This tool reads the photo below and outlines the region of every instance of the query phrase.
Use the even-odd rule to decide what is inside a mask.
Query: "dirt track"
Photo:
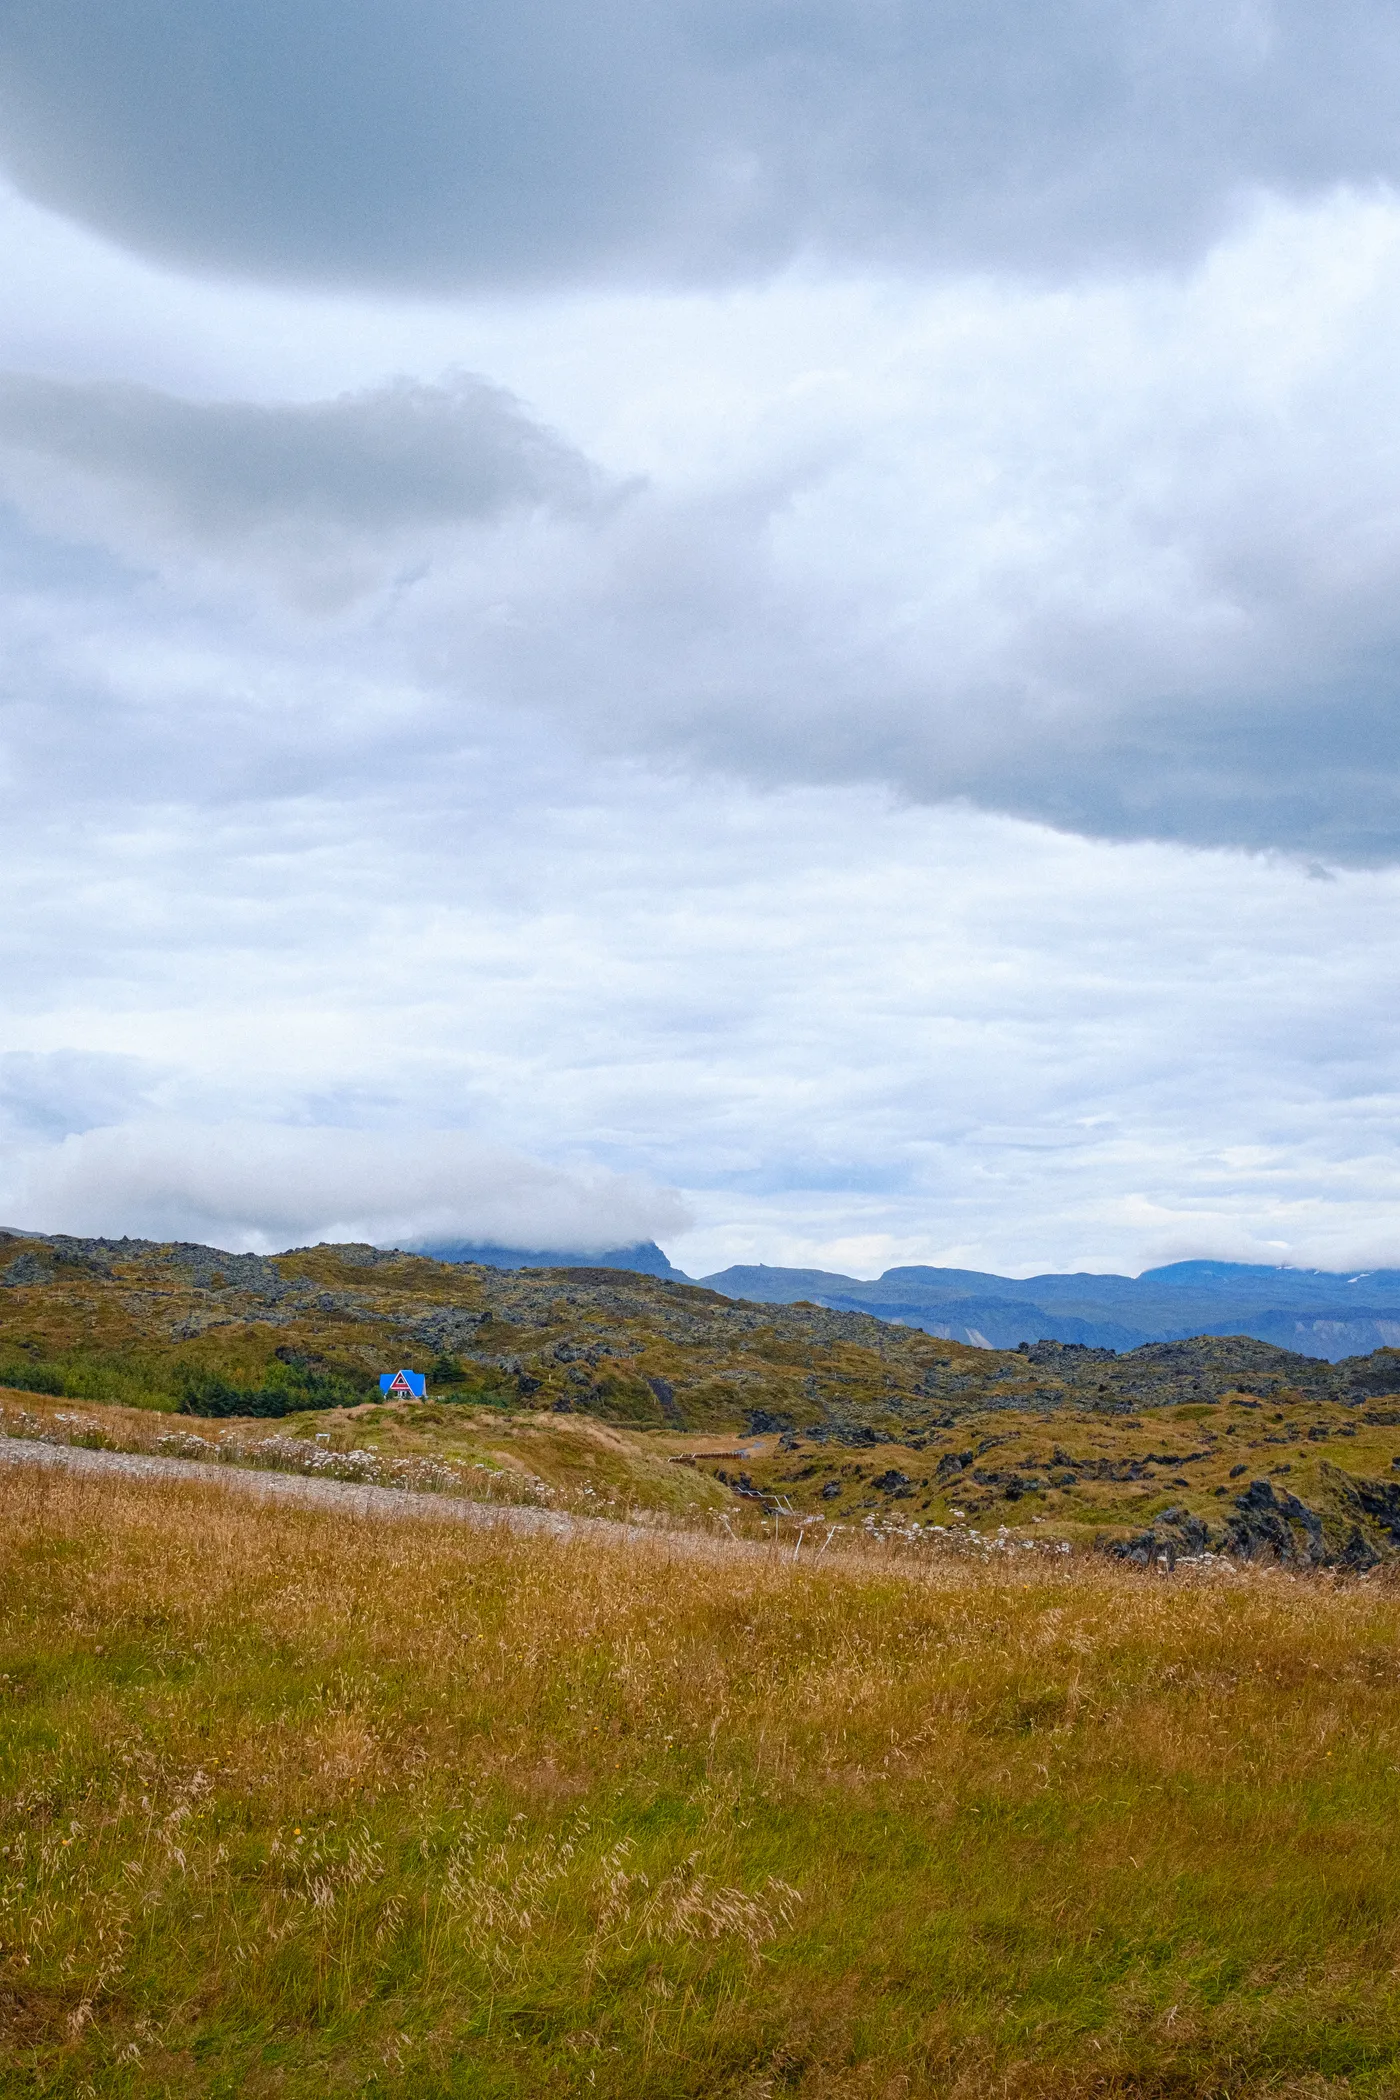
[[[865,1571],[869,1564],[862,1554],[839,1548],[828,1558],[830,1538],[801,1555],[802,1536],[810,1522],[768,1542],[747,1539],[506,1505],[478,1502],[454,1495],[387,1488],[290,1473],[152,1455],[44,1443],[37,1440],[0,1436],[0,1465],[56,1469],[81,1475],[199,1484],[273,1503],[308,1505],[351,1517],[396,1521],[413,1520],[500,1529],[519,1535],[650,1548],[688,1559],[739,1555],[766,1562],[820,1559],[829,1570]],[[913,1580],[950,1565],[949,1554],[932,1557],[884,1559],[881,1572]]]
[[[148,1455],[98,1450],[0,1437],[0,1464],[55,1468],[81,1474],[206,1484],[266,1501],[306,1504],[361,1518],[408,1519],[501,1528],[528,1535],[548,1534],[562,1539],[581,1535],[623,1543],[647,1542],[685,1551],[713,1550],[709,1540],[698,1535],[657,1531],[600,1518],[580,1520],[549,1511],[475,1502],[455,1496],[407,1491],[279,1472]]]

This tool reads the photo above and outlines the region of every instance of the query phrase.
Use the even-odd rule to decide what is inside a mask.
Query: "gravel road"
[[[88,1476],[118,1476],[134,1480],[195,1481],[271,1503],[311,1505],[354,1517],[417,1520],[502,1528],[518,1534],[597,1538],[619,1543],[648,1542],[683,1551],[713,1551],[710,1540],[693,1534],[658,1532],[601,1518],[580,1520],[549,1511],[481,1503],[447,1495],[405,1491],[306,1476],[155,1456],[64,1446],[0,1437],[0,1464],[45,1467]]]
[[[0,1435],[0,1465],[43,1467],[89,1476],[116,1476],[139,1480],[193,1481],[266,1502],[309,1505],[352,1517],[455,1523],[528,1535],[663,1549],[670,1556],[690,1559],[739,1556],[765,1561],[797,1559],[808,1520],[769,1542],[630,1524],[600,1517],[575,1517],[551,1511],[472,1501],[451,1495],[400,1490],[301,1475],[160,1456],[54,1445]],[[869,1564],[840,1548],[827,1560],[830,1534],[822,1546],[810,1548],[805,1562],[820,1558],[828,1569],[862,1570]],[[882,1562],[882,1573],[912,1579],[948,1563],[945,1556],[936,1561],[893,1559]],[[1001,1549],[999,1540],[983,1541],[973,1534],[972,1541],[990,1551]],[[1045,1541],[1041,1553],[1055,1550]]]

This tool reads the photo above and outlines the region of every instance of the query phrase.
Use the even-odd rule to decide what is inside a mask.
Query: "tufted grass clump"
[[[1368,2096],[1400,2093],[1400,1593],[1389,1584],[1258,1572],[1167,1579],[1083,1560],[816,1563],[664,1533],[629,1546],[581,1532],[566,1542],[265,1505],[206,1485],[85,1479],[0,1469],[0,2089],[8,2095],[471,2096],[907,2096]]]

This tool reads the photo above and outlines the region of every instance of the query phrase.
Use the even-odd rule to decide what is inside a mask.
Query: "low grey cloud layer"
[[[247,563],[314,604],[337,603],[392,573],[394,552],[421,562],[436,533],[536,509],[583,511],[601,495],[601,480],[576,451],[531,421],[502,389],[460,374],[433,385],[401,381],[350,396],[308,403],[193,402],[142,386],[66,383],[32,375],[0,374],[0,486],[65,539],[106,542],[121,554],[152,549],[167,557],[210,552]]]
[[[236,9],[206,0],[5,0],[0,13],[0,149],[12,174],[37,197],[135,244],[188,265],[311,278],[454,287],[614,274],[666,283],[771,268],[802,248],[863,265],[1008,262],[1038,270],[1186,253],[1217,232],[1234,197],[1259,185],[1289,189],[1396,176],[1400,28],[1384,0],[1237,0],[1225,7],[1194,0],[1079,0],[1050,10],[1021,0],[799,0],[793,5],[617,0],[584,9],[561,0],[389,3],[377,0],[250,0]]]
[[[12,657],[28,655],[31,682],[86,718],[93,748],[119,728],[127,765],[203,769],[226,737],[238,748],[219,778],[231,784],[264,754],[291,787],[326,765],[369,764],[410,786],[427,753],[450,753],[479,705],[552,719],[594,749],[691,762],[768,783],[869,780],[926,801],[961,800],[1091,835],[1278,850],[1332,862],[1381,863],[1399,854],[1400,452],[1381,439],[1400,363],[1400,213],[1353,200],[1304,213],[1267,212],[1190,276],[1056,294],[1007,285],[903,294],[893,309],[852,288],[729,299],[651,362],[652,425],[566,440],[501,390],[467,378],[399,383],[312,401],[197,400],[146,387],[16,377],[0,380],[0,481],[55,569],[48,618],[43,587],[13,611]],[[627,398],[629,309],[587,345]],[[101,548],[120,566],[104,592],[61,567],[78,547]],[[665,427],[681,417],[691,457],[667,464]],[[153,566],[161,579],[133,595],[124,573]],[[281,605],[250,611],[246,587]],[[760,344],[772,370],[743,367]]]
[[[147,1089],[158,1075],[159,1067],[135,1057],[70,1050],[47,1052],[0,1052],[0,1142],[13,1149],[119,1123],[141,1108]]]

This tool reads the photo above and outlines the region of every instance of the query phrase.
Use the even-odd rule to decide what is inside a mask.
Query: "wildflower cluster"
[[[443,1493],[519,1506],[548,1507],[558,1500],[557,1491],[536,1477],[475,1461],[418,1455],[390,1456],[368,1448],[332,1449],[328,1443],[276,1433],[252,1439],[231,1430],[209,1437],[187,1428],[147,1436],[128,1430],[117,1440],[103,1424],[80,1414],[55,1413],[45,1419],[27,1410],[0,1410],[0,1436],[58,1447],[79,1447],[279,1471],[409,1492]]]
[[[446,1493],[525,1504],[548,1502],[552,1491],[542,1482],[479,1462],[418,1456],[391,1456],[368,1448],[334,1449],[328,1444],[276,1433],[252,1440],[229,1431],[211,1439],[183,1429],[156,1437],[151,1448],[162,1455],[273,1470],[404,1491]]]
[[[1024,1553],[1058,1556],[1070,1554],[1071,1546],[1066,1540],[1030,1538],[1002,1526],[994,1533],[986,1533],[966,1524],[947,1525],[873,1512],[866,1515],[854,1534],[862,1540],[897,1548],[934,1548],[988,1559],[997,1555],[1009,1556]]]
[[[98,1449],[117,1449],[105,1426],[91,1418],[75,1414],[56,1413],[45,1419],[22,1408],[10,1412],[0,1407],[0,1436],[58,1446]]]

